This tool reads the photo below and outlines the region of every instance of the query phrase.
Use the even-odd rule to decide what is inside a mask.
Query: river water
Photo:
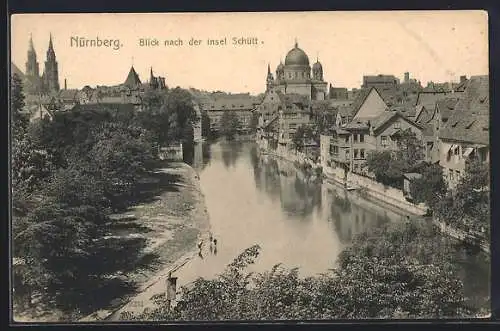
[[[222,272],[231,261],[247,248],[255,244],[261,245],[261,252],[256,263],[249,270],[264,271],[279,263],[288,268],[298,268],[301,276],[308,276],[324,272],[335,267],[336,259],[341,251],[351,243],[353,236],[368,228],[381,226],[388,222],[399,222],[406,217],[405,213],[376,204],[334,185],[312,181],[288,161],[260,154],[255,144],[248,142],[219,142],[212,144],[196,144],[188,161],[200,173],[200,184],[206,200],[212,231],[217,241],[217,250],[215,254],[206,243],[200,256],[175,273],[181,287],[199,277],[211,278]],[[479,257],[464,256],[463,275],[467,292],[474,296],[475,305],[484,305],[482,298],[489,296],[489,267]]]

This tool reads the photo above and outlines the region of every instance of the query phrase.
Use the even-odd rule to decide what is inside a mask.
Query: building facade
[[[438,133],[439,145],[439,163],[443,169],[443,173],[450,188],[454,189],[465,173],[466,163],[474,157],[482,162],[490,162],[489,134],[489,76],[472,76],[469,81],[463,95],[458,101],[455,106],[453,112]]]
[[[310,100],[326,100],[328,93],[328,85],[323,78],[323,68],[318,59],[311,68],[309,58],[305,52],[295,42],[295,46],[286,55],[284,65],[282,62],[277,66],[274,78],[270,70],[270,66],[268,66],[268,71],[266,79],[266,91],[273,89],[284,94],[288,94],[292,93],[306,96]]]

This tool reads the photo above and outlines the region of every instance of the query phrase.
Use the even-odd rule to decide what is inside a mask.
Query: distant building
[[[253,114],[258,102],[259,101],[248,93],[234,94],[230,94],[216,92],[196,97],[196,101],[202,111],[206,111],[207,114],[210,120],[210,129],[215,132],[220,131],[221,119],[225,112],[231,112],[235,114],[239,120],[242,132],[248,132],[250,129],[250,125],[252,120]]]
[[[298,47],[298,42],[287,54],[285,58],[285,63],[280,62],[276,69],[276,76],[273,77],[269,65],[266,81],[266,91],[273,89],[284,94],[288,94],[292,93],[306,96],[310,100],[323,100],[327,98],[328,91],[327,89],[328,85],[323,79],[323,68],[321,63],[317,60],[311,68],[308,56],[302,49]]]
[[[57,92],[60,90],[59,81],[58,62],[57,64],[55,52],[53,48],[52,35],[50,35],[49,44],[46,56],[45,66],[44,71],[42,77],[43,91],[47,93],[53,92]]]
[[[378,75],[369,75],[363,76],[363,81],[362,88],[373,88],[371,87],[377,88],[381,90],[395,88],[399,85],[399,79],[397,78],[393,75],[384,75],[380,74]]]

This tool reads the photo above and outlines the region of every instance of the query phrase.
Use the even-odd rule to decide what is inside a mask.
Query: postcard
[[[312,12],[93,14],[18,14],[11,16],[10,83],[12,209],[11,230],[11,309],[13,322],[242,321],[403,319],[440,319],[486,317],[490,315],[490,191],[488,15],[483,11]]]

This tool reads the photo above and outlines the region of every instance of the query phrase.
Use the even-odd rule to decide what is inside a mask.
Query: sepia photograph
[[[490,186],[490,91],[487,11],[439,10],[431,11],[344,11],[292,12],[19,14],[11,15],[10,48],[10,319],[17,323],[187,322],[328,320],[399,320],[487,318],[491,317]]]

